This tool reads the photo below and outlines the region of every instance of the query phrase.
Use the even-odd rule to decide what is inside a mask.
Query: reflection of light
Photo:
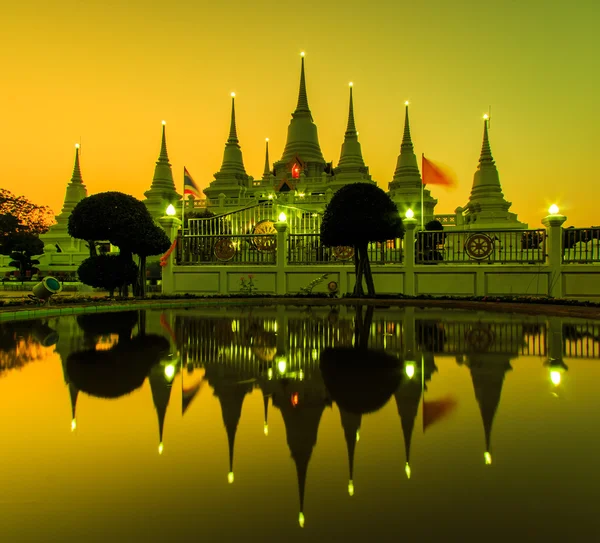
[[[354,494],[354,487],[353,482],[351,479],[348,484],[348,494],[351,496],[355,495]]]
[[[299,514],[299,525],[302,529],[303,528],[305,523],[305,519],[303,514],[301,511]]]
[[[559,371],[553,370],[551,371],[550,372],[550,379],[552,383],[554,386],[558,386],[561,382],[561,374]]]
[[[409,463],[407,462],[406,461],[405,469],[405,473],[408,479],[412,478],[411,477],[411,468]]]
[[[176,212],[176,211],[175,207],[171,204],[170,203],[166,210],[166,215],[169,216],[175,216]]]
[[[234,482],[234,474],[232,471],[228,473],[228,483],[231,484]]]
[[[232,333],[237,331],[237,321],[233,320],[231,324]]]
[[[298,374],[299,380],[303,380],[304,376],[304,373],[301,369]]]
[[[282,374],[285,373],[287,366],[285,359],[280,359],[277,364],[278,371]]]
[[[315,362],[318,358],[319,354],[317,349],[313,349],[312,352],[312,358]]]
[[[160,442],[158,447],[158,451],[159,455],[162,455],[164,448],[163,444],[164,443]]]
[[[490,453],[486,451],[484,454],[484,460],[486,465],[491,465],[492,463],[492,457]]]
[[[277,321],[275,321],[273,327],[274,332],[277,333],[278,329],[278,326]]]
[[[557,205],[556,204],[552,204],[549,209],[549,213],[552,215],[555,215],[559,213],[559,209]]]
[[[269,368],[267,373],[269,381],[270,380],[273,378],[273,369],[271,368]]]
[[[360,430],[357,430],[356,433],[356,441],[357,443],[360,439]]]
[[[299,394],[296,392],[291,395],[291,402],[294,407],[298,406],[299,402]]]
[[[164,372],[165,376],[168,380],[172,380],[175,374],[175,368],[174,364],[170,364],[166,366],[165,367]]]
[[[265,436],[268,436],[268,431],[269,433],[268,426],[268,425],[265,421],[264,425],[263,430]]]
[[[71,422],[71,431],[74,431],[76,429],[77,425],[76,418],[73,418]]]
[[[405,368],[405,372],[408,378],[411,379],[414,377],[415,373],[415,364],[412,362],[407,362]]]

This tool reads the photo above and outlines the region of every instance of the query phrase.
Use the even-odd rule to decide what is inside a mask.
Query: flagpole
[[[421,230],[424,231],[424,188],[425,182],[424,184],[424,179],[422,179],[421,188]],[[422,175],[424,172],[424,153],[422,153]]]
[[[182,202],[182,237],[185,232],[185,204],[186,200],[185,195],[185,172],[186,170],[184,165],[183,187]]]

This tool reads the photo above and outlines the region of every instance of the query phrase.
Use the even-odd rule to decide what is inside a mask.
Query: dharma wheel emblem
[[[354,247],[350,246],[338,246],[333,248],[333,254],[337,260],[346,260],[351,259],[354,255]]]
[[[494,245],[493,240],[485,234],[479,233],[470,236],[466,241],[465,246],[465,250],[468,256],[474,260],[482,260],[490,256],[493,251]]]
[[[276,231],[273,220],[263,220],[256,224],[253,229],[253,234],[258,236],[253,238],[253,242],[256,248],[260,252],[273,252],[276,248]]]
[[[216,258],[220,261],[228,261],[232,259],[235,254],[236,250],[235,246],[231,239],[227,238],[219,238],[215,244],[214,253]]]

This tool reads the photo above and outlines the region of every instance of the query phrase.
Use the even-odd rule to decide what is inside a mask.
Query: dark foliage
[[[170,347],[169,341],[164,337],[156,335],[147,335],[134,338],[128,341],[121,341],[109,350],[99,351],[91,349],[70,354],[67,359],[67,371],[70,381],[80,390],[88,394],[103,398],[116,398],[130,393],[141,386],[148,375],[153,365],[157,363],[168,354]]]
[[[401,381],[401,361],[397,357],[386,354],[385,352],[359,348],[328,348],[321,352],[320,367],[323,379],[332,399],[343,409],[351,413],[362,414],[370,413],[378,410],[384,406],[398,387]]]
[[[353,183],[340,188],[333,196],[325,211],[321,228],[321,239],[324,246],[356,246],[371,242],[388,240],[403,237],[404,228],[396,205],[384,191],[375,185],[364,183]]]
[[[0,189],[0,217],[8,215],[13,217],[16,221],[18,225],[13,231],[28,232],[32,234],[41,234],[47,232],[49,228],[54,222],[54,214],[48,206],[39,206],[29,201],[23,196],[16,196],[6,189]],[[5,219],[0,219],[0,231],[4,230],[11,223],[7,223]]]
[[[135,282],[138,274],[138,267],[130,258],[118,255],[100,255],[87,258],[81,264],[78,269],[78,277],[81,282],[96,288],[102,288],[108,290],[111,296],[113,295],[115,290],[121,288],[125,285],[130,284]]]
[[[90,314],[81,315],[77,316],[77,323],[86,335],[95,337],[116,334],[120,336],[130,336],[134,328],[138,323],[139,313],[135,311],[124,311],[108,313]]]

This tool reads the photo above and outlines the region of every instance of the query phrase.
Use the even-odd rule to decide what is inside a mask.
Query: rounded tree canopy
[[[323,244],[327,246],[338,246],[342,245],[353,246],[363,245],[370,242],[383,241],[403,237],[404,233],[404,227],[396,205],[384,191],[375,185],[364,183],[353,183],[340,188],[333,196],[325,211],[321,227],[321,239]]]
[[[145,222],[137,227],[130,246],[131,251],[139,256],[150,256],[163,254],[170,248],[171,242],[165,231],[159,226],[153,223],[147,223]]]
[[[152,218],[143,202],[129,195],[119,192],[114,191],[96,194],[82,199],[75,207],[69,216],[68,229],[69,235],[77,239],[90,240],[108,240],[112,244],[122,248],[131,246],[132,233],[139,229],[140,225],[147,223],[152,223]]]

